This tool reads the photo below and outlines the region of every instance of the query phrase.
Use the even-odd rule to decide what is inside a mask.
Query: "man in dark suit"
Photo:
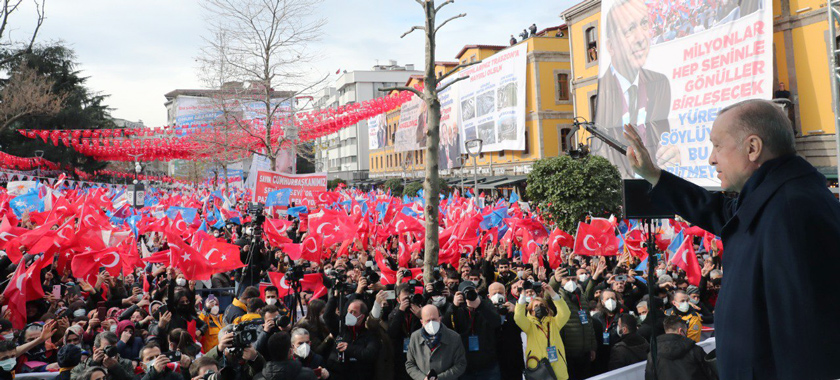
[[[836,277],[840,270],[840,204],[827,188],[825,177],[796,153],[792,131],[786,115],[770,101],[748,100],[726,108],[718,113],[710,134],[713,149],[708,161],[716,167],[723,190],[740,193],[737,198],[730,198],[720,192],[710,192],[658,168],[653,162],[639,135],[631,125],[626,126],[625,136],[632,143],[626,155],[633,170],[654,185],[650,193],[652,201],[670,206],[688,221],[721,237],[726,250],[723,259],[724,276],[715,311],[715,320],[718,368],[722,379],[840,379],[840,366],[835,362],[840,355],[840,333],[835,317],[840,314],[840,297],[836,291]]]
[[[645,145],[655,156],[660,164],[675,165],[679,164],[679,150],[674,146],[659,147],[659,142],[662,133],[670,131],[668,119],[671,96],[669,79],[664,75],[644,68],[650,48],[650,25],[647,7],[643,0],[617,0],[609,10],[606,18],[607,46],[610,56],[611,62],[605,73],[598,79],[598,95],[595,119],[596,125],[615,139],[623,142],[621,126],[627,123],[638,125]],[[607,158],[618,167],[623,177],[632,177],[633,173],[621,155],[604,144],[597,143],[592,146],[594,152]]]

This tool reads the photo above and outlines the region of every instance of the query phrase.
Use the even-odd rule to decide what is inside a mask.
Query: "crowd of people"
[[[670,41],[704,31],[718,25],[727,23],[758,10],[758,3],[753,1],[715,0],[671,0],[657,2],[653,4],[648,4],[649,19],[645,21],[650,23],[651,35],[651,43],[655,44]]]
[[[259,232],[262,218],[245,214],[247,197],[242,197],[229,208],[243,211],[240,220],[188,228],[177,243],[170,232],[178,225],[132,230],[127,245],[142,259],[114,274],[102,255],[89,259],[95,270],[89,275],[79,275],[82,258],[61,259],[82,254],[56,239],[55,248],[0,236],[0,276],[6,278],[0,334],[0,380],[31,372],[57,372],[57,378],[74,380],[403,379],[417,380],[554,378],[581,379],[647,360],[647,373],[659,373],[659,379],[712,379],[713,367],[698,346],[704,325],[712,324],[722,277],[719,251],[706,249],[701,237],[691,238],[703,272],[698,286],[690,285],[685,271],[662,259],[655,268],[655,283],[647,284],[646,265],[635,255],[585,256],[563,247],[560,262],[548,256],[548,241],[538,245],[535,254],[525,255],[521,237],[508,240],[484,239],[485,229],[475,231],[482,243],[424,274],[423,251],[412,245],[411,260],[402,260],[400,238],[395,234],[378,244],[332,244],[314,261],[290,258],[299,255],[274,245]],[[14,196],[0,190],[0,230],[19,237],[46,227],[40,238],[61,235],[68,224],[80,234],[91,212],[89,201],[53,220],[49,210],[15,215]],[[237,247],[240,263],[235,270],[217,271],[207,279],[195,279],[191,266],[173,265],[174,259],[156,260],[160,255],[181,256],[182,245],[203,234]],[[297,217],[287,216],[286,238],[297,245],[316,232]],[[24,317],[15,322],[15,307],[10,299],[16,291],[28,294]],[[648,350],[654,338],[659,346],[655,369]],[[83,189],[63,190],[82,198]],[[30,288],[25,270],[37,278]],[[160,199],[181,196],[158,191]],[[97,212],[113,214],[105,204]],[[504,198],[487,204],[510,204]],[[111,226],[115,235],[122,226]],[[522,218],[534,217],[525,210]]]

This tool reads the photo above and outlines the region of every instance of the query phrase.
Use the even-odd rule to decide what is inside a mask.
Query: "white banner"
[[[622,124],[635,123],[648,149],[662,168],[702,186],[713,187],[721,186],[714,167],[708,163],[711,146],[709,136],[712,125],[719,111],[725,107],[747,99],[768,99],[772,98],[773,56],[771,2],[767,0],[728,1],[696,0],[688,5],[681,1],[665,0],[647,3],[643,0],[602,0],[601,33],[606,43],[601,45],[599,57],[600,70],[595,123],[611,136],[626,144],[622,134]],[[600,142],[592,145],[592,151],[609,158],[620,170],[625,178],[633,175],[624,157]]]
[[[460,112],[459,119],[462,140],[461,144],[468,140],[479,138],[483,141],[483,152],[525,149],[525,99],[527,53],[527,44],[521,44],[501,51],[486,59],[482,63],[465,68],[458,73],[459,77],[467,76],[471,77],[458,83]],[[466,150],[462,144],[462,151]]]
[[[461,137],[459,117],[460,113],[459,94],[458,83],[438,93],[441,105],[439,167],[440,170],[452,169],[461,166],[457,159],[461,153]],[[441,86],[454,80],[454,75],[446,80]]]
[[[400,118],[397,130],[395,134],[395,151],[398,152],[412,151],[422,149],[426,147],[426,121],[427,113],[426,104],[418,96],[414,95],[411,100],[403,104],[400,109]]]
[[[386,113],[382,113],[367,120],[369,133],[369,149],[371,150],[384,148],[386,144],[386,129],[387,125],[386,118]]]

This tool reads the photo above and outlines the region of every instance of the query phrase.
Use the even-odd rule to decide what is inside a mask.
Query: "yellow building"
[[[794,107],[793,116],[798,152],[831,180],[837,181],[837,162],[834,117],[829,76],[828,44],[839,39],[829,37],[825,0],[773,0],[774,41],[774,90],[782,82],[790,92]],[[601,44],[601,0],[586,0],[568,9],[561,15],[568,25],[569,38],[574,78],[570,86],[575,102],[575,115],[592,120],[597,97],[598,55]]]
[[[479,179],[479,188],[485,191],[498,190],[507,193],[517,185],[521,186],[535,161],[543,158],[556,156],[564,153],[563,138],[571,127],[573,115],[573,105],[569,85],[572,75],[568,37],[565,25],[546,29],[518,44],[527,44],[526,90],[526,110],[525,149],[521,151],[505,151],[482,153],[477,160],[477,175]],[[399,119],[399,110],[388,112],[388,136],[386,148],[370,151],[370,178],[402,177],[403,173],[407,173],[409,178],[420,179],[424,177],[425,151],[398,153],[394,151],[393,138]],[[460,64],[487,59],[509,46],[467,45],[455,56],[456,62],[438,62],[435,71],[439,76]],[[451,185],[458,184],[462,176],[467,186],[472,186],[474,169],[472,161],[463,151],[464,169],[441,170],[441,176]],[[414,76],[407,81],[410,86],[423,80],[422,76]]]

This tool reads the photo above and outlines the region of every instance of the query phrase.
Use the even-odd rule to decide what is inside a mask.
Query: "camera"
[[[174,363],[180,362],[181,358],[181,352],[179,351],[172,351],[163,353],[170,361],[171,362],[176,362]]]
[[[307,261],[303,261],[299,263],[295,264],[294,261],[290,261],[290,266],[286,272],[285,277],[286,281],[291,282],[297,282],[302,280],[305,274],[305,270],[310,267],[310,263]]]
[[[623,282],[627,281],[627,276],[623,274],[619,274],[621,275],[616,275],[614,278],[615,282]]]
[[[257,340],[259,331],[262,327],[264,320],[262,319],[255,319],[250,321],[244,322],[234,325],[231,331],[233,334],[233,340],[231,344],[232,348],[237,349],[243,349],[253,343]]]
[[[372,284],[376,283],[380,281],[380,275],[369,265],[368,264],[365,268],[364,273],[364,278],[367,280],[368,284]]]
[[[277,317],[275,317],[275,325],[280,329],[291,324],[291,319],[289,310],[285,308],[281,308],[283,309],[279,309],[279,313]]]
[[[432,283],[432,290],[430,293],[431,296],[436,296],[443,295],[443,293],[446,287],[443,281],[436,281]]]
[[[502,303],[494,304],[494,306],[497,310],[500,315],[504,315],[508,314],[509,310],[505,305],[503,301]]]
[[[103,349],[103,352],[107,357],[112,358],[117,356],[118,354],[118,350],[116,346],[108,346]]]
[[[329,289],[334,290],[339,290],[343,292],[352,293],[356,290],[358,284],[352,283],[346,283],[347,278],[346,271],[342,268],[338,268],[327,272],[325,270],[325,276],[323,280],[324,285]]]
[[[412,295],[410,299],[410,303],[416,305],[420,307],[424,306],[426,303],[425,297],[421,294],[417,293],[417,294]]]
[[[475,288],[474,287],[470,287],[466,289],[465,288],[464,295],[466,299],[467,300],[471,302],[474,301],[478,298],[478,294]]]
[[[407,269],[405,269],[401,271],[401,277],[404,278],[410,278],[412,277],[412,273],[411,270]]]

